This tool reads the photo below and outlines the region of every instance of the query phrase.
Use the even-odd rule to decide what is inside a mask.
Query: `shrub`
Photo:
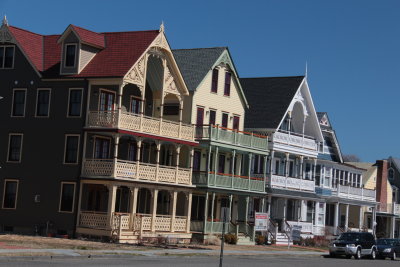
[[[225,243],[232,244],[237,244],[237,241],[238,239],[236,235],[229,233],[224,235]]]
[[[255,241],[257,245],[264,245],[266,243],[266,239],[265,236],[261,235],[257,235]]]

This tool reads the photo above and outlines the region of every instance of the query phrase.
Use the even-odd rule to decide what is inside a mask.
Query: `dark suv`
[[[344,255],[348,258],[355,257],[355,259],[359,259],[364,256],[370,256],[371,259],[375,259],[377,251],[376,242],[374,237],[371,233],[361,232],[347,232],[341,234],[338,239],[332,242],[329,248],[329,253],[331,257],[335,257],[338,255]]]

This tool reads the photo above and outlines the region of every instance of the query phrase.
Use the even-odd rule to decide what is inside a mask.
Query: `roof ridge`
[[[42,37],[45,36],[45,35],[33,32],[22,28],[10,25],[9,27],[14,28],[19,30],[24,31],[28,33],[34,34]]]
[[[90,30],[73,24],[69,24],[73,27],[74,27],[84,30],[89,31],[89,32],[101,35],[101,33]]]
[[[303,75],[300,75],[296,76],[281,76],[265,77],[243,77],[239,79],[265,79],[280,78],[297,78],[304,77],[302,78],[306,77]]]
[[[101,32],[98,34],[105,34],[120,33],[130,33],[145,32],[159,32],[159,30],[144,30],[142,31],[122,31],[106,32]]]
[[[213,47],[197,48],[187,48],[177,49],[173,49],[173,51],[182,50],[197,50],[208,49],[212,49],[219,48],[228,49],[228,47],[226,46],[216,46],[218,47]]]

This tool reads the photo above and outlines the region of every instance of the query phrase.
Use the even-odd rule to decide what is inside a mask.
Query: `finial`
[[[7,26],[8,26],[8,22],[5,14],[2,22],[2,26],[6,25]]]
[[[165,28],[164,23],[162,20],[160,27],[159,32],[163,32],[164,34]]]
[[[305,71],[305,76],[307,79],[308,69],[308,65],[306,60]]]

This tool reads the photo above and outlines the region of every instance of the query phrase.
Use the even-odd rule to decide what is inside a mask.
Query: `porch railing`
[[[315,182],[311,180],[306,180],[298,178],[287,177],[273,174],[272,176],[271,174],[271,184],[270,182],[271,187],[276,187],[306,191],[315,191]]]
[[[264,178],[256,177],[249,177],[236,175],[219,173],[215,175],[214,172],[193,172],[193,184],[208,186],[230,189],[247,190],[251,191],[264,192],[265,189]]]
[[[312,222],[303,222],[291,221],[287,221],[287,222],[292,228],[295,224],[297,226],[301,226],[301,233],[313,233],[313,226]]]
[[[154,221],[154,231],[159,232],[186,232],[188,220],[186,216],[175,216],[174,218],[170,215],[156,215]],[[148,231],[152,231],[152,221],[153,219],[151,214],[136,214],[134,218],[133,229],[135,231],[141,232]]]
[[[79,215],[79,226],[82,227],[98,229],[108,229],[109,225],[108,216],[106,212],[83,211],[81,211]]]
[[[207,140],[218,141],[224,143],[245,147],[252,148],[267,150],[268,146],[268,137],[248,132],[239,131],[227,128],[222,127],[218,125],[205,125],[201,126],[196,126],[196,131],[195,138],[199,140]]]
[[[298,147],[304,149],[315,151],[319,150],[318,149],[317,143],[314,138],[306,136],[300,135],[296,133],[284,131],[278,131],[272,134],[271,142],[276,143]]]
[[[399,215],[400,215],[400,204],[395,203],[394,206],[394,214]]]
[[[142,180],[158,182],[162,182],[180,184],[191,185],[191,172],[189,168],[184,168],[167,166],[138,162],[122,160],[118,159],[117,160],[111,159],[84,159],[83,164],[83,171],[82,175],[86,177],[94,176],[95,177],[112,177],[125,179]]]
[[[89,127],[108,128],[117,128],[131,131],[140,132],[178,139],[182,139],[190,141],[194,141],[194,134],[195,130],[193,125],[185,124],[178,122],[166,120],[128,112],[108,111],[89,111],[87,126]]]
[[[336,195],[342,198],[354,199],[368,201],[372,201],[374,202],[376,198],[376,190],[367,189],[341,185],[339,184],[337,189],[332,192],[333,195],[337,194]]]

